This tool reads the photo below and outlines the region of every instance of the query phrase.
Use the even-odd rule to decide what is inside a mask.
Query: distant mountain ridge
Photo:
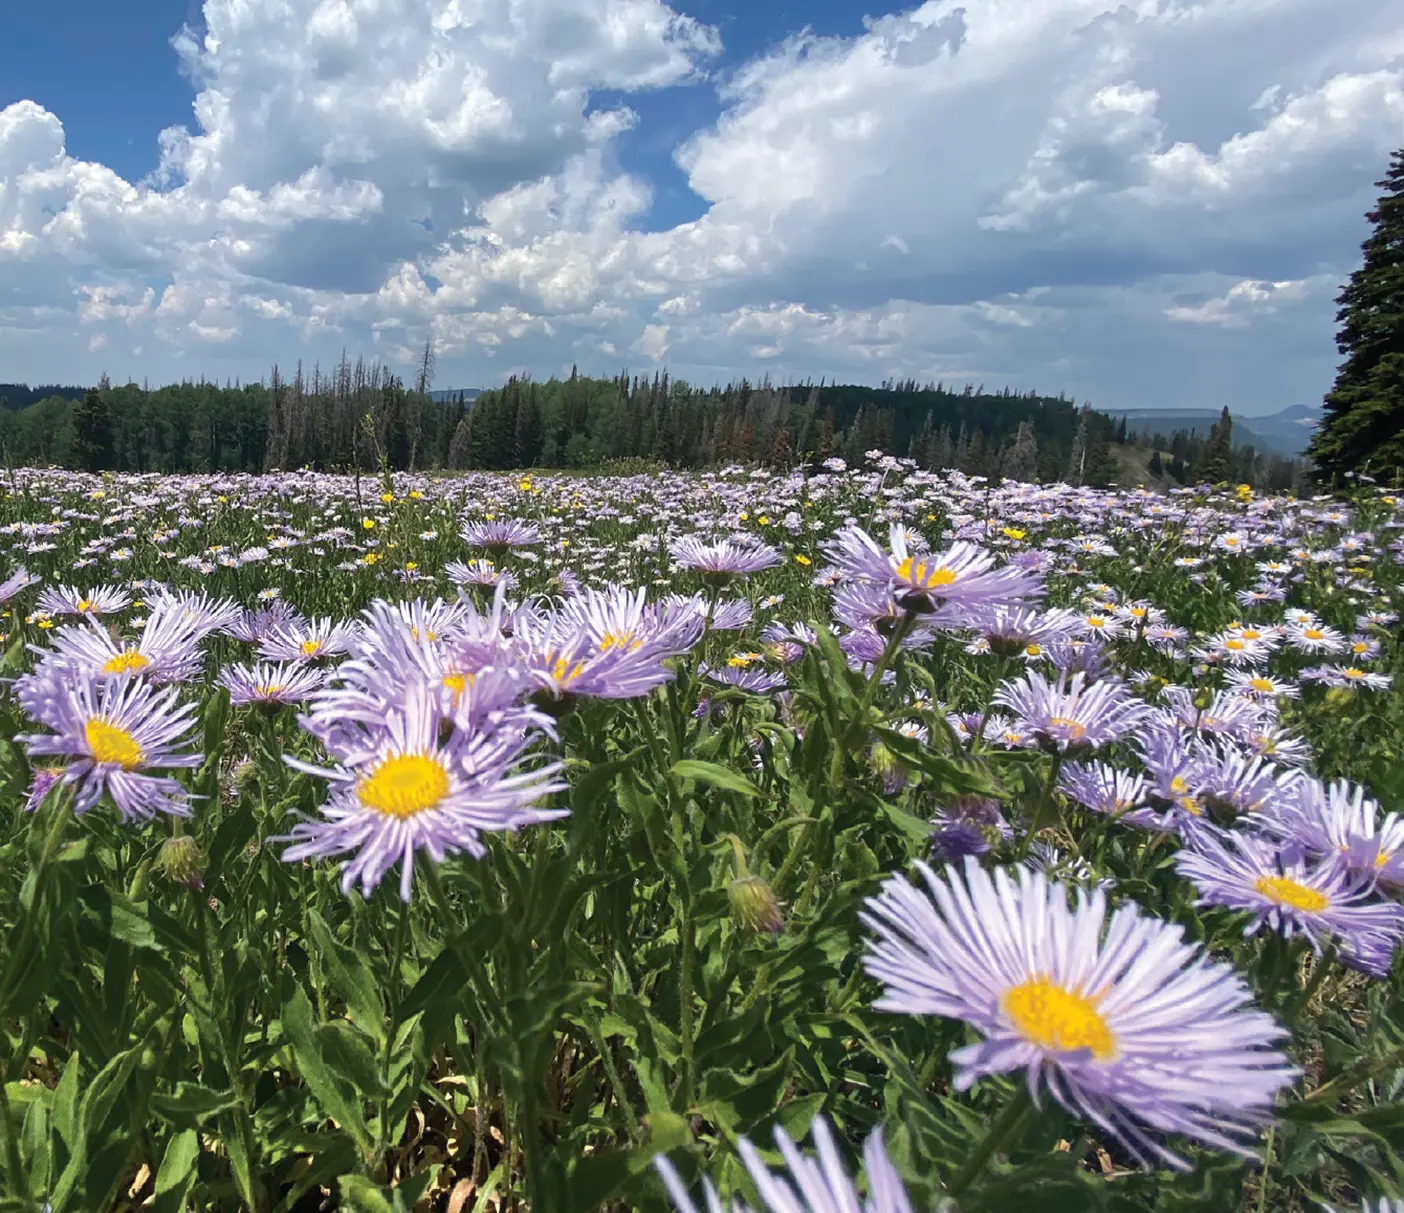
[[[428,394],[430,398],[439,403],[447,402],[456,400],[461,393],[466,403],[474,400],[482,393],[483,389],[473,388],[456,389],[447,389],[431,390]]]
[[[1260,450],[1287,456],[1303,455],[1323,412],[1322,406],[1297,403],[1271,414],[1247,417],[1235,414],[1230,404],[1235,445],[1252,445]],[[1169,437],[1177,430],[1187,430],[1206,436],[1211,426],[1220,417],[1221,410],[1212,408],[1167,410],[1130,408],[1106,411],[1115,419],[1126,418],[1129,432],[1139,433],[1146,428]]]

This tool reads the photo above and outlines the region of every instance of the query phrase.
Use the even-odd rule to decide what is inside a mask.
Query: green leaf
[[[294,993],[284,1004],[281,1019],[284,1032],[292,1045],[298,1068],[317,1102],[325,1113],[353,1136],[364,1154],[370,1155],[372,1141],[358,1100],[343,1090],[325,1059],[314,1031],[312,1006],[301,986],[294,984]]]
[[[320,914],[313,909],[308,916],[312,937],[319,950],[323,971],[333,987],[345,1000],[352,1019],[365,1031],[383,1044],[385,1029],[385,1012],[377,982],[369,966],[360,954],[339,942]],[[402,907],[400,913],[409,912]]]
[[[751,797],[759,797],[763,794],[758,787],[743,775],[727,767],[714,763],[691,759],[683,759],[673,765],[671,773],[677,777],[691,779],[709,784],[718,788]]]
[[[172,1136],[167,1145],[155,1179],[155,1196],[154,1207],[157,1213],[180,1213],[184,1210],[189,1192],[194,1182],[200,1150],[198,1134],[194,1129],[186,1129]]]
[[[69,1057],[54,1093],[53,1118],[54,1127],[70,1151],[75,1150],[78,1125],[76,1114],[80,1075],[80,1056],[75,1050]]]
[[[174,1125],[184,1128],[191,1128],[205,1118],[235,1106],[236,1100],[232,1091],[217,1091],[194,1083],[179,1082],[171,1094],[159,1093],[152,1096],[151,1107],[156,1114]]]

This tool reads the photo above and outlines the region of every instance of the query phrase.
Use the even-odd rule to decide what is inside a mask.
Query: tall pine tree
[[[100,472],[110,467],[113,453],[113,439],[110,415],[104,394],[98,389],[90,389],[74,409],[73,420],[75,433],[74,454],[80,467],[87,472]]]
[[[1345,471],[1362,470],[1377,478],[1398,479],[1404,472],[1404,151],[1395,151],[1385,178],[1375,184],[1384,191],[1375,210],[1366,213],[1374,229],[1362,245],[1364,261],[1339,296],[1337,347],[1344,357],[1334,385],[1325,398],[1326,413],[1308,449],[1318,480],[1333,480]]]

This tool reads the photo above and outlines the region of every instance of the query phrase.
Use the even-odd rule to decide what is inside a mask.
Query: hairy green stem
[[[1021,1084],[987,1131],[985,1136],[949,1184],[948,1191],[953,1197],[961,1194],[982,1171],[1000,1147],[1012,1134],[1031,1106],[1031,1099],[1026,1085]]]

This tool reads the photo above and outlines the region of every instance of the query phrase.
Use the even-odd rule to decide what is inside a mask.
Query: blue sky
[[[1333,297],[1356,261],[1376,180],[1404,136],[1404,14],[1374,0],[937,0],[919,4],[626,0],[142,0],[129,6],[74,0],[0,11],[0,380],[262,376],[272,364],[360,353],[406,367],[427,336],[438,349],[441,385],[487,385],[516,372],[661,370],[704,383],[737,377],[967,380],[1068,394],[1107,407],[1230,407],[1250,415],[1320,398],[1334,372]]]

